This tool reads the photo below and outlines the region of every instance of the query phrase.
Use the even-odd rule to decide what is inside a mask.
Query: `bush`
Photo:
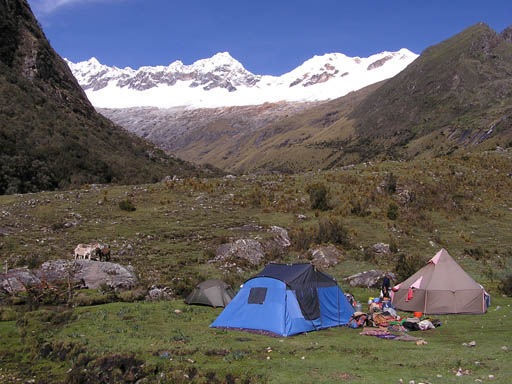
[[[119,207],[120,209],[125,211],[132,212],[136,210],[135,206],[133,204],[130,200],[123,200],[119,202]]]
[[[394,194],[396,192],[397,186],[397,179],[395,175],[391,172],[392,173],[387,174],[385,178],[383,183],[383,187],[386,192],[390,194]]]
[[[309,229],[305,229],[300,227],[290,231],[290,238],[293,245],[296,250],[301,251],[307,251],[313,242],[316,237],[315,231]]]
[[[511,295],[512,297],[512,274],[510,274],[502,280],[500,285],[499,286],[500,291],[504,294],[510,297]]]
[[[253,191],[248,195],[248,201],[251,207],[256,208],[260,208],[264,203],[266,198],[261,188],[257,185]]]
[[[146,295],[147,295],[147,289],[145,289],[141,287],[131,290],[123,291],[119,293],[119,299],[124,302],[132,302],[144,300]]]
[[[396,220],[398,216],[398,205],[393,202],[391,202],[388,207],[387,213],[387,217],[391,220]]]
[[[398,257],[397,263],[394,269],[396,276],[397,281],[400,282],[405,280],[415,273],[426,264],[426,259],[418,255],[410,255],[400,254]]]
[[[0,321],[12,321],[16,320],[16,311],[12,310],[14,309],[6,308],[1,308],[0,306]]]
[[[328,191],[326,186],[322,183],[316,183],[310,185],[306,188],[306,192],[309,194],[311,209],[316,209],[320,210],[325,211],[330,209],[328,202]]]
[[[332,216],[324,216],[319,219],[318,223],[317,242],[322,243],[328,243],[328,242],[341,245],[347,248],[351,246],[349,234],[342,221],[340,218]]]

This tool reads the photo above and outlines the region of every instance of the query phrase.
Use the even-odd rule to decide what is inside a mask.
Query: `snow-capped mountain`
[[[336,98],[363,87],[394,76],[419,56],[406,49],[402,49],[396,52],[383,52],[366,58],[350,57],[340,53],[333,53],[313,57],[292,71],[281,76],[255,75],[245,69],[242,64],[225,52],[219,53],[208,59],[199,60],[188,66],[179,61],[175,61],[168,66],[142,67],[136,70],[128,67],[123,69],[103,65],[94,58],[84,62],[74,63],[66,60],[73,73],[95,107],[112,108],[120,108],[154,106],[164,108],[182,106],[193,108],[206,108],[228,106],[256,105],[268,102],[291,101],[316,101]]]

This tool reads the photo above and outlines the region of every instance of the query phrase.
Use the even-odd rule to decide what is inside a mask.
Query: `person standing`
[[[386,272],[385,276],[382,283],[381,294],[382,297],[386,297],[388,298],[391,296],[390,295],[391,276],[389,272]]]

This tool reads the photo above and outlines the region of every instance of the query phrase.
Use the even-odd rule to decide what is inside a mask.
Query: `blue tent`
[[[335,281],[331,276],[316,270],[312,264],[296,264],[292,265],[276,264],[269,264],[257,276],[246,281],[236,296],[211,325],[211,327],[256,330],[262,330],[285,336],[336,326],[346,325],[354,311]]]

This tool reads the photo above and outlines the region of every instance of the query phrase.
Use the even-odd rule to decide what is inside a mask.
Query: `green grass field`
[[[171,287],[178,296],[172,302],[112,302],[104,305],[75,307],[66,312],[64,307],[28,312],[21,297],[14,301],[3,294],[0,316],[0,382],[76,383],[107,382],[164,382],[258,383],[262,382],[331,383],[338,382],[371,383],[425,382],[434,383],[473,383],[477,380],[507,383],[512,375],[512,361],[503,346],[511,348],[511,300],[498,292],[499,281],[512,273],[512,200],[511,155],[504,152],[399,163],[387,161],[341,169],[288,176],[278,175],[240,176],[234,179],[186,179],[172,182],[133,186],[85,186],[80,190],[6,196],[0,196],[0,259],[1,268],[34,267],[49,259],[71,259],[75,244],[97,241],[112,246],[112,262],[134,265],[142,290],[154,285]],[[238,263],[236,268],[221,269],[219,264],[209,262],[220,244],[242,238],[269,237],[268,227],[275,224],[288,230],[295,245],[286,254],[266,254],[265,262],[305,262],[307,245],[337,241],[338,237],[322,232],[318,224],[327,218],[341,225],[345,240],[335,244],[344,253],[341,262],[325,271],[340,281],[346,276],[369,269],[394,270],[400,254],[429,258],[444,246],[458,263],[491,293],[494,301],[486,315],[440,316],[444,326],[420,334],[429,344],[419,345],[359,335],[360,330],[336,328],[281,339],[235,331],[214,330],[208,327],[221,310],[185,305],[180,297],[205,278],[223,278],[235,287],[264,267]],[[312,210],[307,187],[318,183],[327,186],[328,211]],[[112,301],[101,291],[90,290],[87,297],[75,298],[74,304]],[[377,241],[395,245],[392,254],[380,256],[369,251]],[[347,289],[363,302],[377,292],[365,289]],[[248,223],[263,226],[264,232],[244,232],[237,228]],[[131,213],[120,209],[118,202],[129,199],[137,209]],[[474,340],[477,346],[471,348],[461,345]],[[469,375],[455,376],[459,367]]]
[[[501,348],[512,345],[512,337],[509,331],[512,300],[496,297],[486,315],[454,315],[438,316],[444,324],[435,330],[410,332],[413,336],[424,338],[427,344],[423,345],[359,335],[361,329],[335,328],[284,338],[276,338],[243,332],[213,329],[208,327],[221,310],[198,306],[187,306],[181,301],[150,303],[117,303],[74,309],[69,319],[63,324],[53,325],[55,319],[44,310],[25,314],[24,339],[21,343],[14,321],[0,323],[3,370],[17,371],[23,378],[36,377],[42,382],[64,382],[68,371],[86,355],[132,354],[145,361],[146,372],[152,372],[151,383],[159,378],[164,382],[188,382],[191,374],[196,382],[213,382],[212,377],[226,383],[233,377],[234,382],[270,382],[326,383],[341,382],[366,383],[398,383],[398,380],[437,383],[473,383],[477,379],[499,383],[507,383],[512,374],[509,352]],[[48,344],[52,345],[52,351],[45,359],[32,357],[34,347],[44,351]],[[356,296],[363,297],[374,292],[361,289],[356,291]],[[459,368],[470,372],[460,377],[455,376]],[[476,347],[466,347],[461,344],[476,341]]]

